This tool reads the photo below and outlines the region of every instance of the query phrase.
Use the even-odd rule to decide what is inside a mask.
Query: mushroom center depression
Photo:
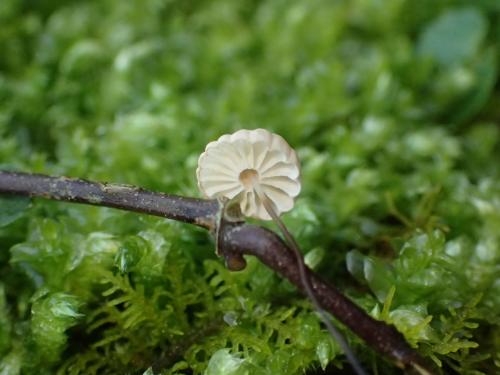
[[[254,169],[244,169],[239,175],[239,179],[246,191],[253,190],[255,185],[255,184],[259,182],[259,173]]]

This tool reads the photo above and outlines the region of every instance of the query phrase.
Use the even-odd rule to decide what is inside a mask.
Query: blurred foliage
[[[447,0],[266,0],[139,0],[121,1],[1,0],[0,9],[0,168],[66,175],[133,184],[172,193],[197,196],[194,168],[204,145],[224,133],[243,128],[263,127],[282,134],[299,152],[302,161],[304,192],[285,220],[307,253],[307,262],[374,316],[396,325],[412,345],[450,374],[492,374],[500,372],[500,92],[498,84],[500,28],[500,3],[496,0],[459,1]],[[32,201],[0,199],[0,374],[267,374],[332,373],[344,363],[338,347],[321,326],[309,303],[289,284],[251,258],[245,271],[231,274],[214,255],[214,246],[206,233],[188,226],[121,211],[37,200]],[[347,331],[349,341],[368,368],[379,374],[399,373]]]

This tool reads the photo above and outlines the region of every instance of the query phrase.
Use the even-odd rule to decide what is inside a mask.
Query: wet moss
[[[500,370],[500,331],[500,174],[498,62],[500,10],[496,2],[426,1],[230,1],[51,1],[37,6],[18,0],[1,0],[0,13],[0,167],[135,185],[170,193],[197,196],[195,169],[198,156],[208,142],[236,129],[263,127],[283,135],[298,151],[302,162],[303,190],[295,209],[284,218],[318,271],[371,314],[396,325],[411,344],[442,367],[444,373],[491,374]],[[115,374],[120,373],[203,374],[287,374],[332,371],[344,363],[338,345],[325,333],[311,307],[293,287],[250,258],[246,270],[231,274],[215,256],[213,243],[202,229],[110,209],[35,200],[31,206],[1,199],[0,219],[0,372],[11,374]],[[384,374],[398,373],[391,365],[374,356],[360,340],[347,333],[350,342],[367,367]]]

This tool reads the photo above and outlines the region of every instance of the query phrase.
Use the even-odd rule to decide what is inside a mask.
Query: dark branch
[[[43,175],[0,171],[0,193],[4,193],[79,203],[117,208],[125,210],[158,216],[193,224],[212,230],[215,228],[215,218],[219,210],[219,203],[215,200],[207,200],[183,197],[148,191],[137,187],[119,184],[92,182],[81,179],[62,177],[54,177]]]
[[[86,180],[22,173],[0,172],[0,193],[19,195],[117,208],[125,210],[154,215],[197,225],[208,229],[216,233],[218,254],[223,255],[230,270],[242,270],[246,265],[243,255],[254,255],[273,270],[289,280],[302,291],[303,287],[298,270],[297,259],[280,237],[273,232],[260,227],[246,224],[240,221],[228,221],[224,209],[218,201],[188,198],[152,192],[131,186],[91,182]],[[398,367],[414,369],[421,374],[432,374],[433,372],[419,354],[408,345],[403,336],[392,326],[372,318],[335,288],[324,281],[311,270],[307,269],[314,292],[322,307],[351,329],[356,334],[364,340],[376,351],[392,359]]]

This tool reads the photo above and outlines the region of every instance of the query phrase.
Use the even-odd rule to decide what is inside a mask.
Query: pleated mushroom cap
[[[300,178],[300,166],[296,153],[281,136],[272,133],[264,129],[241,130],[229,135],[223,135],[216,141],[209,143],[199,158],[197,172],[198,185],[203,194],[209,198],[216,198],[225,197],[229,199],[239,199],[242,213],[246,216],[266,220],[271,219],[255,190],[254,184],[259,184],[261,190],[274,205],[278,215],[291,210],[301,189]]]

